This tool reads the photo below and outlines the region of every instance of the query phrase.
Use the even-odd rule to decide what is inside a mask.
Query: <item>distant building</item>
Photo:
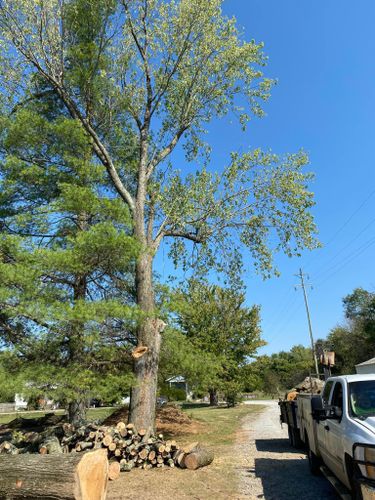
[[[15,405],[15,410],[26,410],[28,405],[28,401],[23,398],[22,395],[18,394],[15,394],[15,399],[14,397]]]
[[[375,358],[372,358],[368,360],[355,366],[357,374],[375,374]]]
[[[188,385],[184,377],[180,376],[176,376],[168,379],[166,381],[171,388],[180,389],[184,390],[186,395],[186,400],[191,400],[192,398],[192,393],[193,392],[189,391]]]

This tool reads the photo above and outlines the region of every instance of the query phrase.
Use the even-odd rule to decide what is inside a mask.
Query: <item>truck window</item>
[[[368,417],[375,416],[375,380],[369,380],[365,381],[350,382],[349,386],[349,397],[351,414],[355,417],[362,419],[366,419]]]
[[[336,382],[333,392],[331,403],[331,405],[340,409],[343,410],[343,390],[342,385],[340,382]]]
[[[332,381],[330,381],[325,384],[325,385],[322,396],[323,404],[324,405],[328,405],[330,393],[334,382]]]

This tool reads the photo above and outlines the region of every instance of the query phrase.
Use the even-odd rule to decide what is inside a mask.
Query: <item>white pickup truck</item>
[[[296,417],[299,436],[307,449],[311,472],[317,475],[323,462],[351,492],[353,499],[375,499],[375,375],[347,375],[328,378],[321,395],[299,394],[296,401],[297,405]]]

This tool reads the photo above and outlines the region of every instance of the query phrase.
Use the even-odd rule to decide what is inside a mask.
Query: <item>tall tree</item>
[[[213,354],[222,366],[221,372],[209,388],[211,406],[218,403],[218,388],[229,394],[236,391],[233,387],[240,387],[241,369],[247,362],[248,357],[253,356],[259,347],[265,344],[261,339],[259,307],[255,306],[249,308],[244,306],[245,297],[243,292],[215,285],[211,285],[195,280],[190,280],[188,287],[179,293],[176,303],[177,322],[186,336],[190,339],[194,346],[204,352]]]
[[[27,383],[23,391],[43,390],[67,401],[70,421],[77,423],[84,420],[88,400],[94,391],[108,393],[108,383],[112,383],[112,393],[124,392],[130,383],[129,369],[130,361],[129,344],[124,332],[120,339],[115,336],[115,322],[134,322],[136,318],[128,289],[132,280],[137,244],[129,234],[129,214],[127,208],[109,193],[103,166],[92,163],[92,152],[81,127],[69,117],[53,116],[50,104],[44,100],[37,103],[30,103],[2,121],[1,148],[2,152],[0,213],[3,230],[0,240],[0,304],[2,315],[3,340],[14,347],[23,362],[20,367]],[[106,376],[107,382],[100,380]]]
[[[262,115],[261,102],[268,98],[272,81],[263,77],[262,70],[266,60],[260,44],[245,41],[237,28],[235,19],[226,17],[221,10],[222,0],[181,0],[177,1],[147,0],[0,0],[0,78],[4,93],[4,105],[13,107],[37,96],[33,83],[36,76],[47,86],[82,129],[91,143],[98,161],[104,166],[119,197],[129,208],[135,236],[141,248],[136,267],[137,302],[145,318],[138,330],[138,344],[148,346],[148,352],[134,364],[137,383],[132,392],[130,419],[141,427],[153,429],[157,376],[162,322],[156,320],[152,270],[154,257],[164,238],[172,238],[171,255],[175,261],[187,264],[186,253],[192,243],[200,245],[198,264],[225,267],[235,248],[244,245],[251,252],[256,267],[267,276],[273,271],[272,256],[274,250],[281,250],[292,256],[304,247],[313,248],[315,227],[309,209],[313,204],[312,194],[306,189],[311,175],[302,171],[308,160],[304,153],[289,154],[282,158],[257,150],[242,155],[233,153],[227,166],[218,173],[203,167],[196,168],[198,155],[209,151],[204,142],[204,125],[216,117],[234,114],[244,127],[251,114]],[[187,164],[180,173],[181,162],[172,154],[180,142],[184,146],[187,161],[196,161],[194,171]],[[124,152],[124,136],[137,149],[137,161],[128,161]],[[94,31],[96,36],[83,46],[81,36]],[[87,93],[85,83],[90,82],[91,90]]]

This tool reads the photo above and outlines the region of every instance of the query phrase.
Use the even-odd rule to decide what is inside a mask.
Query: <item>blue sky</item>
[[[343,321],[342,298],[358,286],[375,291],[375,275],[373,261],[375,249],[375,34],[374,26],[375,4],[373,0],[354,2],[347,0],[225,0],[224,9],[228,15],[235,15],[247,38],[264,42],[269,61],[265,74],[279,80],[266,107],[267,117],[253,120],[245,134],[239,134],[237,127],[230,128],[227,123],[213,123],[208,139],[213,149],[213,159],[226,161],[231,150],[245,150],[251,147],[271,148],[275,153],[294,152],[302,148],[308,153],[311,161],[310,169],[317,175],[312,189],[315,193],[316,205],[314,212],[323,249],[313,252],[308,252],[300,258],[289,259],[280,255],[276,261],[282,276],[265,282],[255,275],[250,263],[245,277],[248,304],[261,304],[263,337],[269,344],[260,352],[270,353],[288,349],[295,344],[309,345],[308,328],[301,289],[293,290],[299,279],[294,276],[302,266],[314,288],[308,291],[314,337],[326,337],[331,328]]]
[[[299,280],[294,276],[300,266],[307,272],[314,287],[309,293],[313,329],[315,338],[326,336],[330,329],[343,319],[341,298],[359,286],[375,291],[375,277],[373,261],[375,246],[375,59],[375,32],[373,26],[375,15],[375,2],[368,0],[353,2],[346,0],[284,0],[226,0],[225,6],[226,13],[235,15],[248,37],[263,41],[269,60],[267,74],[279,79],[267,107],[267,118],[252,123],[246,138],[252,146],[271,147],[275,152],[292,151],[302,147],[308,152],[316,179],[312,187],[316,197],[315,215],[324,249],[304,255],[301,259],[277,259],[283,277],[264,282],[249,274],[247,281],[249,303],[256,302],[262,305],[263,336],[270,343],[262,351],[269,353],[288,348],[297,343],[308,345],[308,330],[301,289],[295,291],[294,286]]]

